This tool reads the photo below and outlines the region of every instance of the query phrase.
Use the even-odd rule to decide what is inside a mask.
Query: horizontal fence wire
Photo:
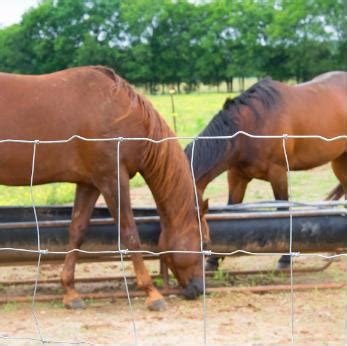
[[[47,340],[43,337],[36,311],[35,301],[40,273],[41,255],[45,256],[51,254],[68,254],[75,253],[120,255],[122,272],[129,305],[129,313],[131,317],[134,344],[137,345],[139,341],[132,304],[125,271],[124,262],[124,256],[134,254],[145,254],[157,256],[168,254],[201,254],[203,263],[203,344],[207,345],[207,322],[206,279],[204,264],[205,260],[205,256],[217,255],[218,256],[248,255],[265,256],[275,256],[286,255],[290,256],[291,311],[291,341],[294,345],[294,320],[295,322],[294,298],[293,257],[320,257],[326,259],[331,259],[341,257],[346,257],[347,253],[342,253],[331,255],[325,255],[318,253],[308,253],[292,252],[292,245],[293,217],[292,208],[296,206],[306,205],[305,203],[288,202],[290,228],[288,252],[266,253],[252,252],[240,249],[230,252],[216,252],[204,249],[200,210],[195,177],[193,168],[194,158],[195,144],[197,140],[225,139],[224,140],[232,139],[238,136],[244,136],[256,139],[281,139],[282,143],[284,156],[287,168],[289,200],[292,195],[292,188],[290,164],[286,146],[288,139],[317,139],[327,142],[331,142],[341,140],[345,140],[347,145],[347,134],[329,138],[318,135],[290,135],[286,134],[278,135],[255,135],[243,131],[239,131],[234,134],[229,136],[186,136],[168,137],[157,140],[149,138],[122,137],[102,138],[88,138],[77,135],[72,136],[66,139],[58,140],[36,140],[6,139],[0,140],[0,144],[5,143],[33,144],[32,167],[30,181],[30,192],[33,210],[35,218],[37,237],[37,250],[18,248],[5,247],[0,249],[0,251],[10,251],[36,253],[38,257],[35,283],[32,300],[32,314],[38,337],[39,338],[29,338],[0,336],[4,340],[18,340],[36,341],[43,344],[47,343],[66,344],[67,342],[63,341],[57,341]],[[118,218],[117,222],[118,228],[118,250],[102,251],[88,251],[75,248],[67,251],[51,251],[48,249],[42,249],[40,242],[40,231],[33,193],[33,186],[35,167],[35,160],[38,145],[48,144],[62,144],[70,142],[74,140],[79,140],[89,142],[117,142],[117,149],[116,147],[117,174]],[[132,250],[121,248],[121,222],[120,201],[121,197],[120,190],[120,151],[121,143],[125,141],[146,141],[159,144],[171,140],[192,140],[192,155],[190,164],[194,189],[195,203],[197,213],[200,238],[200,251],[194,251],[172,250],[162,251]],[[92,343],[82,341],[80,342],[68,342],[70,345],[92,345]],[[345,203],[336,202],[335,205],[345,205]],[[312,207],[312,203],[307,204]]]

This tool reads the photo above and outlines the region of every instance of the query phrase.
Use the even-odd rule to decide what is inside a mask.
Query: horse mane
[[[236,112],[239,113],[241,106],[245,106],[250,107],[254,114],[254,115],[259,116],[259,112],[254,106],[254,101],[258,100],[265,109],[269,110],[278,103],[279,99],[279,92],[275,85],[274,81],[268,77],[258,82],[252,86],[240,95],[232,99],[231,98],[227,98],[223,106],[223,110]]]
[[[242,116],[241,107],[248,107],[252,112],[256,121],[260,121],[265,114],[276,106],[280,100],[280,93],[274,82],[271,78],[266,78],[255,84],[240,95],[232,99],[227,98],[221,111],[214,116],[207,126],[199,135],[203,137],[226,136],[230,136],[240,130],[240,119]],[[194,154],[194,172],[197,180],[218,164],[223,158],[227,149],[227,140],[223,139],[212,139],[210,140],[200,140],[196,142]],[[192,152],[192,142],[185,149],[186,156],[191,160]]]
[[[145,151],[143,155],[143,171],[141,171],[152,192],[160,212],[160,206],[168,203],[179,206],[176,210],[176,214],[177,220],[184,221],[194,205],[194,191],[191,183],[192,179],[187,158],[184,154],[177,140],[173,139],[158,144],[150,142],[145,143]],[[127,113],[130,114],[132,110],[136,109],[136,114],[143,117],[144,126],[148,132],[147,137],[151,139],[158,140],[169,137],[175,137],[175,133],[170,128],[153,106],[150,101],[140,94],[125,80],[116,74],[114,70],[110,68],[102,66],[93,66],[93,68],[103,73],[115,82],[115,93],[125,92],[130,100],[130,105]],[[139,108],[142,112],[138,112],[136,108]],[[188,195],[188,189],[192,191]],[[184,184],[185,180],[189,185]]]

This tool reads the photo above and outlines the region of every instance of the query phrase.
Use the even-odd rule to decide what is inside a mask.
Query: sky
[[[0,0],[0,26],[2,27],[10,25],[19,22],[23,13],[28,9],[35,6],[39,0]]]

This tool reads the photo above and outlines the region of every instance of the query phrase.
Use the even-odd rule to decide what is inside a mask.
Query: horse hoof
[[[157,299],[148,304],[148,309],[152,311],[161,311],[166,310],[167,305],[164,299]]]
[[[65,307],[68,309],[79,310],[84,309],[86,308],[86,304],[84,302],[81,298],[76,298],[67,303],[65,303]]]
[[[280,262],[280,261],[277,263],[276,270],[285,270],[290,268],[290,263],[284,262]]]

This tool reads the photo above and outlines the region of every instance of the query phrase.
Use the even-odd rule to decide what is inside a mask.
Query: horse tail
[[[326,200],[338,200],[344,195],[344,191],[342,185],[340,184],[338,184],[328,195],[325,199]]]

